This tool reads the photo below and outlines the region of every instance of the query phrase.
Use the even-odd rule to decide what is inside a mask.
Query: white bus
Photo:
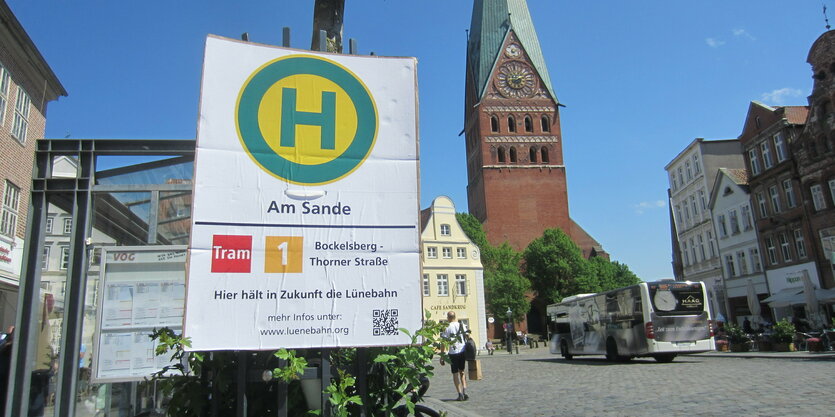
[[[644,282],[620,289],[594,294],[584,294],[567,297],[560,303],[549,305],[547,311],[551,335],[550,351],[570,360],[575,355],[605,355],[609,361],[629,360],[634,357],[652,357],[661,362],[671,362],[677,354],[702,352],[714,350],[713,330],[705,288],[700,282],[661,281],[657,282]]]

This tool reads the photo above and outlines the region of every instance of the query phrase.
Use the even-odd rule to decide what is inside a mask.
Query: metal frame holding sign
[[[149,338],[155,328],[168,327],[177,332],[181,332],[184,306],[186,248],[182,246],[144,246],[140,247],[102,247],[102,263],[98,289],[98,310],[94,343],[95,349],[92,364],[92,381],[96,383],[111,382],[141,381],[171,363],[169,356],[155,356],[157,343]]]
[[[398,328],[417,329],[421,323],[417,125],[416,60],[412,58],[389,58],[319,53],[267,46],[209,36],[206,43],[199,118],[185,325],[185,335],[191,339],[193,350],[353,347],[406,344],[411,340]]]

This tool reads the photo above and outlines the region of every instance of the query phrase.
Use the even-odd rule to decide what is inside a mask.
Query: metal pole
[[[247,352],[243,351],[237,351],[237,373],[236,377],[237,385],[236,412],[236,417],[246,417],[247,413],[246,383],[247,363]]]
[[[291,36],[290,27],[283,27],[282,32],[282,46],[284,47],[288,47],[288,49],[291,45]]]
[[[288,383],[280,379],[277,383],[277,417],[288,417]],[[278,364],[278,368],[283,368],[287,365],[287,361],[283,359],[279,359]]]

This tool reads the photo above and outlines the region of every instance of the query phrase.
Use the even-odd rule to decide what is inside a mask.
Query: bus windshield
[[[697,314],[705,310],[704,298],[701,286],[701,283],[672,282],[668,283],[653,283],[648,286],[649,294],[653,309],[658,315],[682,315]]]

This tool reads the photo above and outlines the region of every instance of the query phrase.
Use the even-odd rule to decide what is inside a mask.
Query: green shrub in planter
[[[790,343],[793,341],[796,331],[794,324],[793,324],[784,318],[773,325],[771,338],[774,343]]]

